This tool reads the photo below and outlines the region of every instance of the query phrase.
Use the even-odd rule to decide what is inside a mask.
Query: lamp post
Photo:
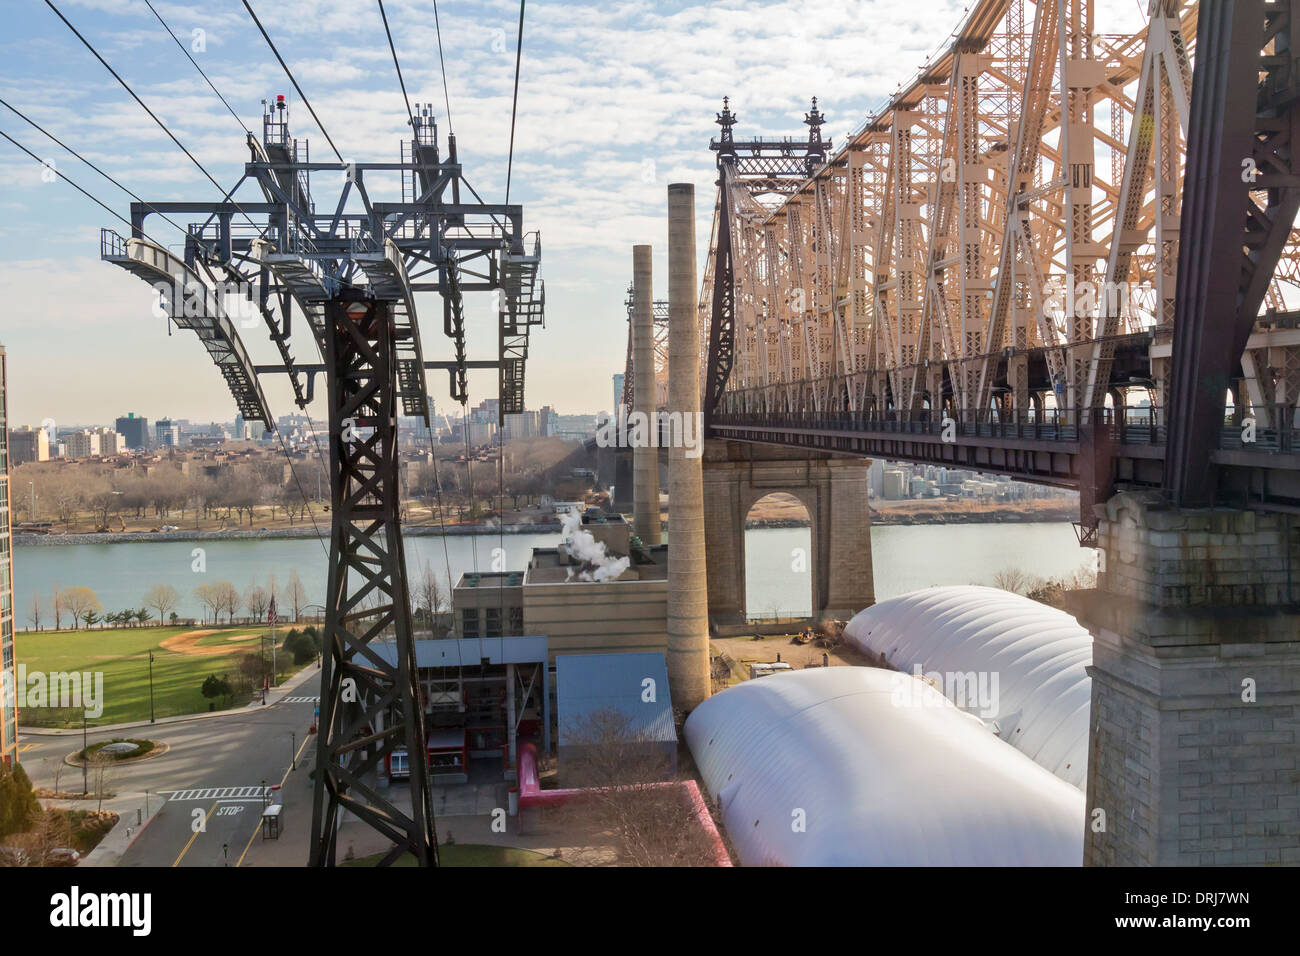
[[[83,749],[81,754],[83,769],[83,796],[88,795],[88,752],[87,723],[85,711],[83,709]]]
[[[291,770],[296,770],[296,732],[291,731]]]
[[[150,690],[151,724],[155,723],[155,713],[154,696],[153,675],[154,653],[152,649],[149,652],[149,670]]]

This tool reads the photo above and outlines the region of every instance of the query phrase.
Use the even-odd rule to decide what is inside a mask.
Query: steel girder
[[[1186,0],[1147,0],[1147,21],[1137,30],[1110,29],[1090,0],[978,0],[949,45],[796,187],[773,194],[765,176],[735,174],[727,226],[715,220],[702,297],[713,298],[720,243],[731,243],[735,339],[727,390],[761,391],[768,406],[799,414],[841,409],[927,419],[946,413],[963,420],[1008,420],[1033,409],[1077,409],[1084,425],[1102,404],[1125,404],[1132,389],[1151,402],[1160,425],[1176,399],[1169,395],[1181,237],[1191,236],[1181,205],[1200,4]],[[1248,153],[1258,171],[1244,244],[1255,290],[1237,337],[1222,350],[1238,414],[1253,414],[1262,426],[1284,428],[1300,402],[1300,352],[1290,320],[1272,317],[1300,305],[1300,236],[1279,197],[1289,169],[1289,121],[1278,122],[1289,63],[1278,60],[1267,78],[1273,119]],[[1114,345],[1139,332],[1147,337],[1145,363],[1116,359]],[[1268,2],[1269,50],[1290,39],[1279,3]],[[710,148],[737,153],[734,115],[723,109],[724,138]],[[701,356],[704,382],[722,374],[704,341]],[[753,222],[738,192],[762,213]],[[1031,366],[1046,361],[1046,380]]]
[[[398,511],[400,490],[396,428],[399,352],[391,304],[350,291],[326,303],[332,517],[331,541],[313,806],[310,865],[335,866],[340,813],[348,811],[394,842],[384,864],[409,851],[421,866],[437,865],[437,845],[426,761],[427,744],[419,687]],[[410,810],[402,809],[378,791],[375,779],[385,768],[385,759],[400,747],[410,756]],[[394,664],[374,651],[374,643],[391,640],[398,648]]]
[[[1217,476],[1211,457],[1222,425],[1224,393],[1231,387],[1284,247],[1288,244],[1300,204],[1300,173],[1293,151],[1300,143],[1300,77],[1297,73],[1292,33],[1300,5],[1292,0],[1241,0],[1230,4],[1207,6],[1198,39],[1198,67],[1193,88],[1188,155],[1188,192],[1183,212],[1185,241],[1181,244],[1173,348],[1172,397],[1166,485],[1174,501],[1185,507],[1206,507],[1217,500]]]
[[[177,327],[194,331],[222,374],[242,416],[248,421],[260,421],[271,431],[275,426],[253,364],[215,286],[182,260],[157,244],[142,238],[125,239],[110,229],[101,231],[101,258],[127,270],[159,289],[168,317]]]
[[[668,300],[652,300],[655,367],[653,371],[655,380],[655,408],[665,408],[667,404],[668,326]],[[631,409],[633,402],[636,368],[633,360],[632,339],[633,309],[633,287],[629,284],[625,306],[627,314],[628,332],[622,404]]]

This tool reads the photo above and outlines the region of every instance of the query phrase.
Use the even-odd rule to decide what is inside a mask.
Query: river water
[[[225,579],[242,590],[255,582],[264,586],[272,573],[282,586],[296,568],[313,605],[323,601],[327,565],[325,547],[317,538],[189,541],[16,547],[14,559],[16,628],[28,627],[33,595],[44,597],[43,626],[53,621],[47,608],[56,588],[78,585],[92,588],[108,611],[140,606],[148,589],[159,582],[173,585],[180,594],[179,614],[198,618],[201,606],[193,591],[198,584]],[[876,596],[882,599],[931,585],[989,583],[999,570],[1015,567],[1040,576],[1063,576],[1091,563],[1093,552],[1080,549],[1069,522],[960,525],[875,526],[871,529]],[[750,529],[746,535],[747,593],[751,615],[804,615],[811,606],[811,582],[805,557],[810,547],[810,529]],[[408,568],[415,575],[427,564],[444,582],[470,570],[491,570],[495,548],[504,547],[505,569],[524,568],[532,548],[558,544],[559,533],[405,538]],[[291,610],[281,604],[282,617]]]

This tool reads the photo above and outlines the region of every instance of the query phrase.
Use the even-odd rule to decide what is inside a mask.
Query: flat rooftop
[[[573,561],[558,548],[534,548],[524,580],[524,585],[553,584],[587,584],[596,583],[589,580],[580,580],[579,576],[588,566]],[[601,583],[619,583],[641,581],[662,581],[667,579],[667,545],[660,545],[642,552],[650,560],[644,563],[634,556],[628,570],[616,579]]]
[[[507,572],[464,572],[455,587],[460,588],[487,588],[516,587],[522,586],[524,579],[524,571],[511,571]]]

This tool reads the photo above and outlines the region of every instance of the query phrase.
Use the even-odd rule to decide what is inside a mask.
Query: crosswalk
[[[260,785],[252,786],[183,789],[169,792],[169,802],[220,801],[263,801],[267,789]]]
[[[278,702],[291,704],[298,703],[319,703],[319,696],[290,696],[282,699]]]

